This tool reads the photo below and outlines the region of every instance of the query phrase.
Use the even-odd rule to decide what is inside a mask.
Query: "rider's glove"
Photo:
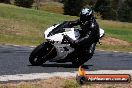
[[[68,25],[69,26],[70,26],[71,28],[72,24],[69,20]]]

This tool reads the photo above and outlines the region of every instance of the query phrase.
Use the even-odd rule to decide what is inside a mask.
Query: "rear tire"
[[[79,52],[75,52],[78,54],[74,54],[79,58],[74,57],[73,62],[72,60],[72,64],[76,67],[78,67],[82,65],[90,59],[91,59],[94,53],[95,49],[96,43],[94,43],[89,47],[88,51],[84,51],[77,53]],[[78,55],[81,53],[82,53],[82,55]]]
[[[34,49],[30,55],[29,60],[30,63],[34,66],[39,66],[46,62],[48,58],[44,56],[46,56],[46,55],[49,51],[46,49],[51,49],[52,47],[52,45],[45,43],[43,43],[41,44]]]

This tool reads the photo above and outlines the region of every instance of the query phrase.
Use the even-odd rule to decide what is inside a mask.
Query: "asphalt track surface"
[[[31,66],[31,65],[28,60],[30,54],[33,49],[34,48],[29,47],[15,46],[10,46],[0,45],[0,76],[3,75],[9,75],[22,74],[39,73],[46,73],[63,72],[72,72],[77,71],[77,68],[73,67],[71,63],[55,63],[47,62],[41,66]],[[132,70],[132,53],[113,52],[107,51],[96,51],[92,59],[91,59],[87,62],[86,62],[84,66],[90,71],[103,70]]]

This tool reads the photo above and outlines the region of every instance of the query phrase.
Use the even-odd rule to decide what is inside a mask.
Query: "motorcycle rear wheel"
[[[79,55],[78,57],[73,59],[72,64],[77,67],[78,67],[82,65],[90,59],[91,59],[94,53],[95,49],[96,43],[93,43],[90,47],[87,52],[81,52],[83,53],[80,57]],[[81,54],[79,53],[77,53],[77,55]]]

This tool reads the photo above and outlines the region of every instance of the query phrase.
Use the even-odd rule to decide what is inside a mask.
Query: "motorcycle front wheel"
[[[41,44],[34,49],[30,55],[29,60],[30,63],[34,66],[39,66],[43,64],[44,63],[49,59],[47,55],[49,53],[47,52],[51,52],[50,51],[53,46],[49,44],[45,43],[43,43]]]

